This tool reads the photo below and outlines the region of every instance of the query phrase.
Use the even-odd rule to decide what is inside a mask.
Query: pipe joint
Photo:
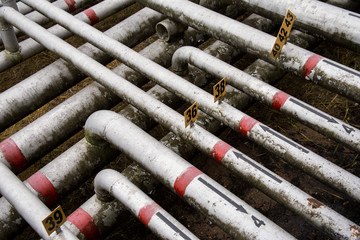
[[[2,6],[7,6],[13,8],[18,11],[19,11],[18,8],[16,1],[17,0],[1,0],[2,4]]]
[[[184,76],[188,74],[189,70],[188,64],[189,62],[189,58],[191,57],[191,53],[194,51],[201,51],[196,48],[188,46],[187,46],[179,48],[173,55],[172,60],[172,66],[173,72],[177,74],[177,75]]]
[[[97,199],[103,202],[109,202],[114,200],[114,198],[112,194],[112,189],[115,184],[119,181],[119,175],[120,175],[117,171],[110,169],[107,169],[100,171],[96,176],[94,180],[94,189]]]
[[[170,41],[174,37],[178,36],[182,34],[187,30],[188,26],[183,24],[169,19],[166,19],[156,24],[156,31],[158,35],[160,38],[161,39],[165,41]]]

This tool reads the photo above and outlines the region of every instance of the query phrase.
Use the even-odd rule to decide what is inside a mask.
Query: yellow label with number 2
[[[270,53],[270,55],[274,57],[276,59],[279,55],[287,39],[290,34],[292,27],[296,18],[296,16],[289,10],[288,10],[282,24],[278,34],[276,40]]]
[[[54,211],[45,218],[42,222],[44,227],[49,235],[55,231],[57,229],[64,223],[66,222],[66,217],[60,205]]]

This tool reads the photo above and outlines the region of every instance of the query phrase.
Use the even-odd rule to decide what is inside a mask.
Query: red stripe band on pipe
[[[83,11],[86,16],[87,14],[87,16],[89,19],[91,23],[91,25],[93,25],[98,22],[99,22],[99,18],[98,17],[93,9],[89,8],[90,9],[87,9]]]
[[[10,138],[9,138],[7,139],[6,139],[0,143],[0,150],[10,165],[12,169],[16,172],[18,172],[22,170],[26,167],[27,163],[25,158],[21,151],[15,142]]]
[[[138,216],[141,222],[146,226],[148,226],[148,224],[155,213],[156,212],[162,208],[156,203],[154,202],[140,209]]]
[[[305,64],[303,68],[303,77],[306,78],[316,66],[318,63],[323,57],[319,55],[315,54],[311,55]]]
[[[290,95],[284,92],[280,91],[276,93],[273,98],[272,107],[277,110],[279,110],[284,104],[288,99],[290,96]]]
[[[233,147],[223,141],[220,141],[214,145],[213,150],[211,153],[211,155],[217,162],[221,162],[226,153]]]
[[[76,5],[75,7],[76,3],[75,0],[64,0],[66,4],[67,4],[70,11],[72,11],[76,10]]]
[[[60,198],[53,185],[45,175],[39,171],[38,171],[26,180],[31,186],[34,190],[41,194],[44,199],[47,206],[51,207],[55,205],[58,202],[59,198]]]
[[[83,234],[87,240],[96,240],[101,239],[99,230],[95,224],[92,217],[85,211],[81,208],[76,209],[72,214],[67,217],[68,222],[69,221],[77,227]]]
[[[179,176],[178,176],[174,184],[174,188],[178,195],[182,197],[185,193],[185,191],[187,187],[192,181],[194,178],[202,173],[200,170],[193,166],[192,166],[188,168]]]
[[[247,137],[247,133],[260,121],[258,121],[249,116],[245,116],[240,120],[239,127],[238,131],[244,136]]]

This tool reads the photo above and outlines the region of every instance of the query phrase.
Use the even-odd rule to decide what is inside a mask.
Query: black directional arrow
[[[280,183],[283,181],[281,180],[269,172],[267,171],[259,165],[254,163],[254,162],[247,158],[242,154],[238,152],[233,151],[234,155],[239,159],[241,159],[246,162],[252,166],[265,174],[277,182]]]
[[[180,234],[179,235],[183,238],[187,240],[191,240],[191,238],[190,238],[177,227],[163,215],[159,212],[157,212],[156,215],[171,228],[176,232]]]
[[[309,153],[309,150],[308,150],[300,145],[294,142],[289,139],[288,139],[280,134],[269,128],[268,127],[261,124],[259,124],[262,129],[266,132],[268,132],[278,138],[292,146],[298,149],[307,154]]]
[[[343,70],[347,72],[357,76],[360,77],[359,71],[358,73],[357,71],[347,67],[340,65],[339,65],[332,61],[327,60],[329,59],[324,59],[323,62],[324,62],[338,68]],[[354,14],[353,16],[355,16]]]
[[[325,119],[329,122],[337,124],[339,123],[333,118],[324,114],[309,106],[293,98],[291,98],[288,100],[303,108]]]
[[[238,204],[227,196],[213,186],[205,180],[204,179],[200,177],[198,180],[213,191],[228,202],[235,207],[237,211],[240,211],[246,214],[248,214],[244,207]]]

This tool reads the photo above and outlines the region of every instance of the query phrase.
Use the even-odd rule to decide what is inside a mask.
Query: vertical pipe
[[[4,19],[0,18],[0,33],[1,39],[3,42],[5,48],[8,52],[12,54],[16,54],[19,50],[19,44],[16,37],[13,26],[7,23]],[[1,0],[3,4],[2,8],[3,7],[10,7],[18,11],[17,5],[16,4],[16,0]]]

